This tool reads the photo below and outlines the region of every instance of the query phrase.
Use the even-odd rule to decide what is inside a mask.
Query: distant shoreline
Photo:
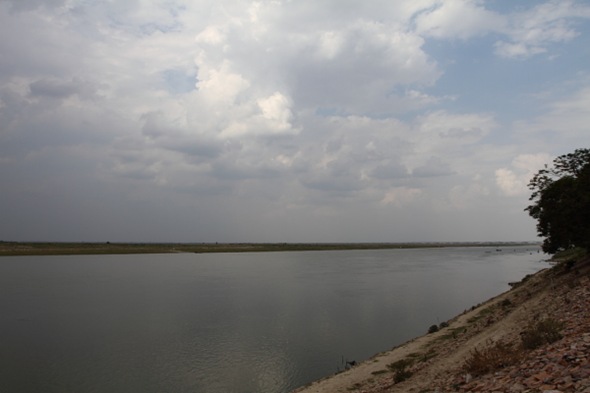
[[[219,253],[242,252],[270,252],[303,251],[400,249],[423,248],[462,247],[491,247],[496,248],[522,246],[539,246],[538,242],[439,242],[373,243],[368,242],[356,243],[128,243],[106,242],[101,243],[95,242],[24,242],[0,241],[0,256],[51,255],[87,255],[173,253]]]

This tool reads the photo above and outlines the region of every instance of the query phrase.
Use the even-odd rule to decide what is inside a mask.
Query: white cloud
[[[411,169],[424,167],[426,160],[436,156],[457,157],[462,157],[468,147],[480,141],[497,127],[494,117],[487,114],[456,114],[441,110],[428,113],[417,118],[414,131],[409,138],[415,147],[414,157],[407,160],[408,165]]]
[[[390,90],[397,85],[418,84],[427,85],[433,83],[440,74],[435,63],[422,51],[423,39],[405,28],[403,24],[368,19],[363,15],[352,15],[345,20],[333,15],[323,20],[312,12],[326,13],[329,9],[320,9],[316,6],[291,3],[257,3],[255,14],[255,26],[245,10],[233,9],[224,24],[205,28],[197,37],[201,52],[197,61],[199,67],[219,68],[220,61],[230,61],[234,70],[263,90],[280,91],[291,97],[299,107],[329,106],[342,108],[346,111],[355,110],[361,105],[368,111],[376,106],[385,107]],[[206,44],[213,40],[216,45]],[[364,68],[363,72],[353,71]]]
[[[489,188],[476,179],[471,184],[454,186],[449,193],[449,200],[452,208],[462,210],[471,209],[479,203],[481,202],[482,198],[487,198],[490,194]]]
[[[492,11],[486,10],[484,1],[460,0],[439,0],[433,7],[419,14],[416,18],[416,31],[421,34],[441,39],[444,38],[452,38],[467,39],[477,35],[485,34],[489,32],[504,30],[503,29],[506,22],[504,17]]]
[[[266,98],[260,99],[257,101],[258,105],[262,112],[262,116],[266,121],[270,123],[272,129],[279,132],[291,129],[292,112],[290,108],[291,104],[289,99],[279,92],[277,92]]]
[[[422,191],[420,189],[404,187],[399,187],[388,190],[381,202],[382,205],[393,205],[397,207],[401,207],[410,203],[416,202],[417,199],[422,195]]]
[[[221,30],[218,26],[208,26],[195,37],[195,42],[203,44],[212,45],[223,45],[226,40],[226,33]]]
[[[510,15],[508,20],[509,26],[505,31],[509,41],[499,40],[494,46],[498,55],[511,58],[525,58],[548,51],[547,47],[552,44],[566,42],[578,36],[579,32],[574,29],[573,20],[579,18],[590,18],[590,6],[579,4],[569,1],[550,1],[536,6],[529,10]]]
[[[225,61],[217,68],[208,67],[204,64],[198,62],[199,72],[197,76],[199,82],[197,86],[200,95],[203,99],[204,103],[214,106],[219,105],[230,107],[234,105],[238,96],[250,87],[251,83],[242,75],[232,70],[229,62]]]
[[[525,190],[524,186],[525,186],[523,178],[516,175],[512,170],[505,168],[501,168],[495,171],[496,178],[496,182],[498,186],[505,194],[509,196],[513,196],[517,195],[524,194]]]
[[[545,48],[537,46],[531,46],[524,43],[510,43],[502,41],[499,41],[494,44],[495,51],[498,55],[502,57],[515,58],[524,58],[532,56],[538,54],[543,53],[547,51]]]
[[[550,155],[545,153],[540,153],[536,154],[522,154],[516,157],[512,162],[510,168],[500,168],[495,171],[496,183],[500,190],[507,196],[515,196],[528,194],[530,192],[527,187],[530,180],[537,171],[543,168],[544,165],[549,163],[553,160]]]
[[[590,89],[587,77],[581,76],[577,81],[577,85],[572,87],[572,82],[568,80],[560,89],[567,89],[569,95],[550,100],[546,96],[537,101],[542,113],[536,117],[517,122],[514,126],[515,132],[524,143],[536,145],[541,149],[553,151],[557,146],[562,145],[577,147],[587,145],[588,124],[590,124],[590,114],[587,109],[590,105]],[[562,154],[568,152],[559,148],[555,153]]]
[[[322,33],[321,33],[318,46],[318,55],[320,58],[331,59],[335,58],[339,53],[343,47],[345,43],[345,39],[339,32],[331,31],[327,31]]]
[[[472,143],[477,141],[486,136],[497,125],[492,115],[471,113],[465,114],[456,114],[441,110],[429,113],[419,119],[418,128],[421,132],[431,137],[443,139],[451,139],[453,144],[460,143]]]

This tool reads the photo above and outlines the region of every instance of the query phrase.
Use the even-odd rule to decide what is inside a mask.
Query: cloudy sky
[[[586,1],[372,0],[248,0],[0,0],[0,240],[239,242],[356,242],[536,240],[535,222],[524,212],[530,192],[526,186],[533,173],[559,155],[590,146],[590,3]]]

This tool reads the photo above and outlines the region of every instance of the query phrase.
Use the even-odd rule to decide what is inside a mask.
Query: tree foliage
[[[531,217],[537,220],[537,231],[539,235],[545,238],[543,242],[543,250],[548,253],[553,253],[573,247],[580,247],[590,250],[590,149],[578,149],[571,153],[555,158],[552,168],[547,166],[536,173],[529,183],[529,188],[533,191],[530,199],[533,203],[525,209]]]

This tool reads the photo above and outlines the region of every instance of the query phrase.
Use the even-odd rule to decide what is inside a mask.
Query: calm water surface
[[[336,371],[343,358],[361,360],[422,334],[433,324],[437,324],[492,296],[509,289],[507,284],[546,267],[536,248],[530,246],[505,249],[477,248],[217,254],[174,254],[156,255],[0,257],[0,392],[142,392],[283,393]]]

